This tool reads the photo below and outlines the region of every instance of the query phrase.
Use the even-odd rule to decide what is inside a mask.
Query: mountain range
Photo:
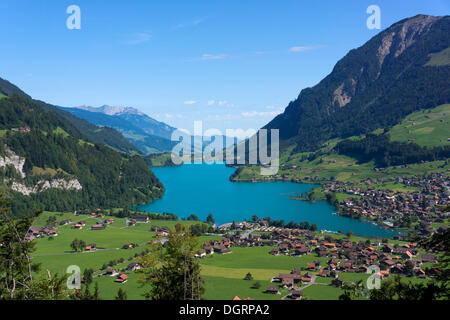
[[[81,106],[72,108],[59,107],[60,109],[68,112],[97,126],[114,128],[118,131],[131,143],[138,148],[140,152],[146,154],[163,152],[171,150],[175,144],[171,140],[171,135],[176,129],[162,122],[160,122],[148,116],[142,112],[134,108],[128,107],[121,107],[104,105],[100,107]]]
[[[295,100],[289,103],[285,111],[266,125],[265,129],[279,129],[281,142],[284,149],[292,147],[293,153],[316,151],[328,140],[337,138],[342,139],[369,133],[379,128],[388,129],[397,124],[409,114],[420,109],[428,109],[450,102],[450,16],[440,16],[418,15],[398,22],[381,32],[360,47],[352,50],[336,64],[331,73],[314,87],[303,89]]]
[[[37,210],[60,211],[70,211],[101,207],[123,208],[135,204],[148,202],[160,197],[164,192],[164,187],[154,175],[133,145],[124,139],[120,133],[111,128],[100,128],[90,123],[52,105],[33,99],[8,81],[0,79],[0,192],[13,202],[13,213],[18,216],[32,213]]]

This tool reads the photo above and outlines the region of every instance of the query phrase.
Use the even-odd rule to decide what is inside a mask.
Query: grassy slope
[[[84,216],[77,216],[67,213],[59,213],[45,212],[35,220],[34,226],[45,226],[49,216],[55,215],[58,222],[69,218],[74,223],[82,220],[86,222],[86,226],[80,230],[71,229],[71,225],[61,226],[57,227],[58,235],[51,240],[47,237],[36,239],[36,250],[32,255],[35,261],[42,263],[42,270],[48,269],[51,271],[58,272],[72,264],[80,265],[84,268],[90,268],[99,269],[104,263],[108,263],[110,260],[123,258],[127,259],[137,252],[140,252],[146,247],[144,246],[129,250],[117,249],[122,247],[127,242],[135,243],[141,245],[155,238],[155,233],[149,231],[151,226],[166,226],[173,229],[177,222],[173,221],[153,220],[147,224],[138,224],[132,228],[125,225],[125,219],[115,218],[115,222],[107,226],[106,230],[96,231],[89,230],[91,226],[100,219]],[[70,244],[76,238],[83,240],[88,244],[95,243],[97,247],[106,249],[93,252],[81,253],[68,253],[71,251]],[[216,237],[201,237],[199,245]],[[183,224],[191,224],[196,223],[189,221],[182,221]]]
[[[280,158],[280,163],[285,165],[285,168],[281,167],[278,173],[281,175],[286,175],[293,179],[303,179],[308,176],[314,177],[316,176],[320,179],[328,179],[333,177],[340,181],[358,181],[370,178],[386,178],[398,176],[403,176],[420,175],[439,171],[444,172],[450,170],[450,164],[446,165],[444,161],[438,161],[421,164],[413,164],[406,168],[388,167],[385,171],[379,172],[374,171],[374,162],[359,164],[355,159],[347,156],[335,154],[334,153],[323,155],[312,161],[302,161],[302,157],[308,153],[290,154],[293,146],[283,151]],[[419,111],[411,114],[400,124],[392,128],[389,132],[393,141],[407,141],[411,138],[415,139],[415,142],[422,146],[431,146],[446,145],[450,143],[446,140],[450,137],[450,105],[442,105],[428,111]],[[259,166],[245,167],[236,180],[242,180],[261,179]],[[341,139],[333,139],[324,144],[321,150],[324,151],[332,149]],[[291,166],[298,166],[295,169],[289,168]],[[353,137],[350,139],[357,139],[361,137]]]
[[[424,65],[427,66],[443,66],[450,65],[450,47],[447,48],[437,53],[430,54],[430,60]]]
[[[152,154],[144,156],[143,158],[150,167],[161,167],[169,165],[173,165],[172,161],[171,152],[168,152],[164,153]]]
[[[433,109],[416,112],[410,115],[401,123],[392,128],[390,131],[392,141],[407,141],[414,138],[414,142],[422,146],[426,146],[430,147],[450,144],[447,140],[450,136],[450,104],[446,104]]]

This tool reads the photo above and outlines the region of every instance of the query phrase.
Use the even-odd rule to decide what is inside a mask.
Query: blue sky
[[[138,108],[153,117],[177,127],[191,129],[195,120],[204,120],[204,128],[253,128],[257,129],[268,122],[306,87],[313,86],[331,71],[335,63],[351,49],[360,46],[376,34],[398,20],[418,14],[446,15],[450,13],[450,2],[446,0],[408,1],[309,1],[197,0],[187,1],[36,0],[1,0],[0,5],[0,35],[2,42],[0,53],[0,76],[19,86],[33,97],[53,104],[71,107],[81,105],[99,106],[105,104]],[[366,26],[366,7],[376,3],[381,9],[381,30],[369,30]],[[66,29],[67,7],[74,4],[81,8],[81,30]]]

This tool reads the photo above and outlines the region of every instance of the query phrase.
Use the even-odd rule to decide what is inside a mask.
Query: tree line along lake
[[[175,214],[181,218],[186,218],[193,213],[204,222],[209,213],[212,213],[217,225],[248,220],[254,215],[260,218],[270,217],[274,220],[283,220],[287,223],[291,221],[298,222],[307,221],[311,224],[315,222],[320,230],[339,231],[345,233],[351,230],[357,235],[371,237],[391,237],[399,233],[395,230],[387,229],[367,222],[336,215],[333,207],[324,201],[309,202],[289,199],[295,194],[301,193],[305,194],[317,185],[288,182],[266,182],[262,183],[240,182],[231,182],[229,178],[235,170],[222,164],[186,164],[174,167],[156,167],[151,169],[165,186],[166,190],[163,198],[144,205],[139,206],[139,209],[149,212],[167,212]]]

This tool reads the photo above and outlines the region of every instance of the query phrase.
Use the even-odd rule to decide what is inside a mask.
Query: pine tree
[[[198,242],[197,238],[192,235],[189,227],[185,227],[181,224],[177,224],[174,231],[169,232],[168,241],[163,245],[160,240],[154,244],[149,253],[140,259],[140,263],[142,267],[143,276],[140,281],[144,285],[151,285],[150,291],[145,294],[146,299],[163,300],[200,300],[204,292],[203,281],[200,276],[200,266],[198,261],[194,256]]]
[[[127,300],[127,295],[125,291],[121,288],[119,288],[117,295],[115,298],[115,300]]]

